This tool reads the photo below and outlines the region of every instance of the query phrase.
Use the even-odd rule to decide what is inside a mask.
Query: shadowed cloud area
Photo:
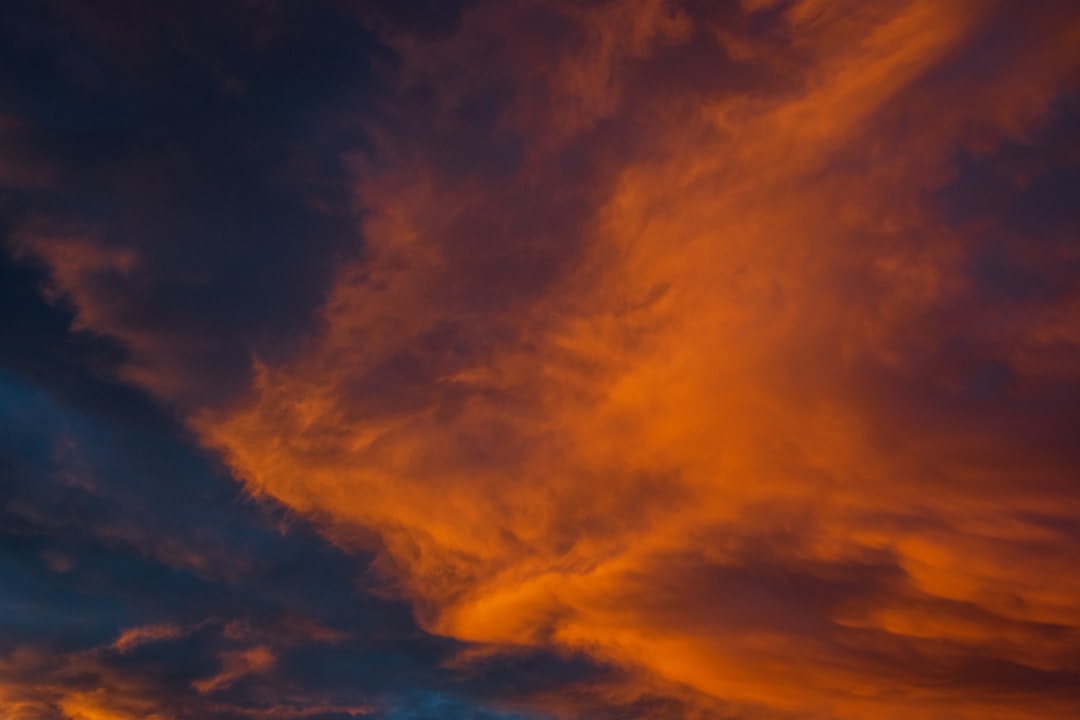
[[[989,0],[483,0],[451,2],[241,0],[177,2],[10,0],[0,5],[0,711],[2,720],[270,720],[276,718],[415,720],[1064,720],[1080,714],[1080,53],[1080,5]]]

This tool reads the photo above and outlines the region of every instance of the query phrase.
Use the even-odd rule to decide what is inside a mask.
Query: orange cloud
[[[170,720],[183,717],[229,716],[266,720],[317,717],[333,714],[360,717],[375,714],[375,708],[366,705],[332,703],[312,697],[284,695],[259,693],[256,703],[243,697],[229,697],[224,691],[250,675],[263,682],[276,666],[276,655],[267,645],[220,653],[221,672],[196,682],[190,688],[177,686],[175,672],[158,660],[131,662],[130,655],[140,652],[145,644],[182,636],[183,630],[168,626],[142,626],[125,632],[113,645],[68,653],[22,646],[0,657],[0,706],[5,720],[54,720]],[[281,679],[271,679],[280,685]]]
[[[192,686],[201,693],[211,693],[229,686],[238,680],[248,675],[265,672],[273,667],[276,659],[274,653],[267,647],[261,645],[241,651],[230,651],[222,653],[221,658],[222,669],[219,673],[203,680],[196,681]]]
[[[201,431],[253,488],[326,520],[333,535],[352,525],[376,530],[387,568],[432,630],[472,641],[556,645],[645,669],[711,696],[790,711],[836,713],[849,717],[928,716],[946,707],[1009,717],[1062,711],[1052,696],[1013,705],[975,667],[980,662],[1061,674],[1076,657],[1075,548],[1063,553],[1055,532],[1016,515],[1075,513],[1078,497],[1059,495],[1065,466],[1029,467],[1022,488],[1016,474],[1028,448],[960,413],[949,428],[917,406],[906,417],[890,406],[906,382],[939,383],[913,365],[949,332],[932,315],[969,295],[962,272],[967,240],[924,207],[922,195],[949,180],[951,153],[969,143],[1024,132],[1077,69],[1067,50],[1079,27],[1068,17],[1039,48],[1020,48],[1013,77],[995,87],[969,86],[932,76],[988,22],[986,5],[913,1],[874,6],[802,2],[784,10],[784,44],[745,40],[740,53],[786,67],[777,53],[795,52],[807,62],[798,80],[776,92],[723,94],[660,113],[632,94],[633,62],[656,53],[660,34],[568,14],[593,54],[517,59],[526,67],[574,68],[551,78],[549,115],[511,105],[500,120],[526,134],[525,166],[507,189],[469,178],[448,180],[421,158],[395,166],[361,185],[369,257],[342,272],[325,311],[326,333],[295,364],[263,368],[251,400],[227,416],[203,418]],[[590,180],[594,201],[563,237],[546,237],[544,209],[557,212],[575,183],[549,184],[551,156],[587,123],[644,112],[654,135],[643,157],[615,157]],[[603,10],[614,18],[665,16],[664,43],[688,43],[691,19],[673,7],[612,3]],[[478,10],[441,52],[463,59],[493,21]],[[574,255],[576,262],[537,282],[547,253]],[[530,257],[528,269],[503,259],[501,245]],[[521,273],[536,291],[501,286]]]
[[[134,648],[145,644],[178,638],[182,636],[183,630],[177,626],[163,624],[134,627],[122,632],[112,646],[120,652],[126,652]]]
[[[1060,3],[1019,12],[1005,3],[908,0],[880,3],[804,0],[715,11],[689,3],[619,1],[582,10],[576,2],[481,3],[466,14],[456,35],[432,40],[386,32],[403,59],[388,124],[375,126],[376,159],[356,159],[357,203],[366,209],[363,258],[341,268],[322,311],[320,330],[289,362],[259,361],[255,385],[239,404],[195,414],[191,423],[249,487],[315,519],[342,546],[378,550],[380,571],[432,632],[502,648],[546,646],[610,662],[704,714],[725,703],[758,715],[861,718],[1065,718],[1080,700],[1074,683],[1080,644],[1079,538],[1066,527],[1080,510],[1076,457],[1061,436],[1060,415],[1033,412],[1048,387],[1080,381],[1075,364],[1080,297],[1075,289],[1006,317],[982,307],[967,267],[981,230],[951,222],[931,198],[955,179],[958,154],[985,155],[1047,123],[1054,100],[1077,85],[1080,14]],[[198,683],[205,693],[274,664],[268,650],[223,655],[223,672]],[[93,307],[65,244],[40,251],[81,308]],[[1006,367],[1014,385],[982,391],[980,372]],[[634,704],[635,687],[604,688],[611,704]],[[124,268],[95,255],[75,264],[81,271]],[[568,718],[581,708],[540,698],[535,701]],[[983,66],[994,33],[1008,34]]]

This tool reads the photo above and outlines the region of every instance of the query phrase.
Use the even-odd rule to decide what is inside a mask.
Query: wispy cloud
[[[247,628],[241,607],[188,621],[224,629],[186,685],[197,703],[281,681],[308,644],[330,674],[313,690],[306,675],[259,712],[318,713],[467,717],[472,700],[504,712],[568,717],[1065,718],[1077,704],[1080,652],[1077,416],[1080,356],[1076,191],[1080,13],[1068,5],[933,0],[729,2],[511,0],[448,5],[437,15],[392,3],[210,11],[222,36],[189,28],[182,12],[74,26],[93,46],[129,48],[155,64],[143,70],[104,51],[99,84],[120,76],[141,128],[121,149],[85,161],[66,157],[72,139],[39,113],[10,126],[40,134],[41,184],[20,170],[0,179],[22,187],[8,249],[42,268],[44,296],[73,315],[73,328],[122,347],[103,375],[172,409],[190,444],[241,482],[249,507],[269,507],[335,546],[324,551],[357,562],[347,580],[316,570],[287,612]],[[294,582],[245,528],[226,532],[218,496],[201,533],[176,533],[200,512],[164,513],[160,530],[123,511],[111,530],[91,518],[60,522],[19,510],[39,527],[95,527],[93,535],[142,544],[153,561],[242,589]],[[394,692],[351,698],[331,693],[335,669],[375,624],[318,610],[345,586],[371,597],[363,613],[401,612],[407,620],[378,647],[408,647]],[[149,651],[160,641],[192,641],[172,620],[156,618],[113,630],[113,652]],[[176,89],[223,114],[220,122],[197,110],[168,123],[176,98],[150,81],[192,66],[197,89]],[[144,47],[131,30],[153,20],[176,56]],[[99,686],[64,701],[88,718],[104,713]],[[83,494],[101,494],[93,473],[78,472]],[[69,452],[94,458],[76,431]]]

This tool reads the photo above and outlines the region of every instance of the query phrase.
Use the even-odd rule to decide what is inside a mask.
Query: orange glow
[[[967,395],[966,369],[939,359],[960,332],[1023,378],[1010,391],[1021,401],[1047,383],[1080,381],[1080,369],[1060,360],[1059,348],[1080,344],[1080,287],[1012,318],[973,310],[974,284],[965,268],[978,229],[951,222],[930,198],[956,178],[958,155],[983,153],[1037,131],[1080,77],[1080,9],[1065,3],[1033,5],[999,67],[971,70],[956,66],[1009,3],[960,0],[740,2],[743,12],[775,13],[778,28],[758,35],[688,3],[630,0],[599,3],[501,1],[476,4],[450,37],[419,38],[386,30],[384,40],[401,54],[400,92],[429,81],[440,89],[430,127],[455,127],[455,112],[488,87],[516,89],[489,132],[523,138],[518,164],[509,176],[445,162],[392,122],[370,122],[378,158],[352,158],[356,206],[364,209],[362,257],[341,267],[304,349],[285,362],[255,357],[255,382],[238,403],[192,411],[188,419],[204,446],[218,451],[251,494],[273,498],[313,521],[342,549],[372,551],[389,594],[410,601],[424,630],[476,644],[476,657],[538,647],[583,654],[626,671],[626,683],[590,689],[610,704],[630,704],[646,687],[705,717],[735,707],[750,717],[875,718],[1066,718],[1080,699],[1020,692],[997,678],[1032,669],[1075,676],[1080,649],[1080,546],[1054,520],[1080,517],[1075,464],[1017,415]],[[83,325],[126,337],[87,279],[93,274],[137,272],[138,257],[41,239],[27,241],[80,309]],[[167,399],[180,397],[184,380],[164,344],[132,332],[129,378]],[[195,688],[208,694],[275,665],[274,651],[261,646],[228,654]],[[709,38],[715,71],[683,66],[657,81],[649,63],[669,56],[695,59],[694,38]],[[63,700],[70,720],[128,720],[90,692]],[[585,690],[571,696],[522,698],[519,706],[582,718]],[[539,12],[555,17],[572,40],[552,42],[529,31]],[[177,636],[171,628],[138,628],[122,635],[116,649]]]
[[[112,646],[120,652],[125,652],[144,644],[179,638],[182,634],[182,630],[174,626],[166,625],[153,625],[132,628],[124,631]]]
[[[1005,661],[1066,670],[1074,657],[1080,618],[1076,555],[1038,553],[1052,531],[1016,519],[1017,513],[1076,514],[1080,504],[1046,492],[1064,480],[1061,466],[1032,467],[1021,488],[1014,473],[1027,448],[1003,437],[992,458],[961,420],[950,428],[899,415],[870,384],[876,372],[901,385],[920,349],[941,341],[931,313],[968,292],[957,264],[965,240],[920,206],[919,195],[949,178],[948,154],[975,119],[1000,137],[1024,131],[1062,81],[1075,75],[1075,16],[1045,46],[1016,59],[1030,82],[969,89],[921,80],[978,26],[985,4],[922,1],[879,5],[801,2],[786,11],[796,45],[810,61],[792,90],[771,96],[722,96],[651,116],[654,151],[644,158],[615,158],[575,238],[546,238],[540,225],[514,244],[579,243],[583,261],[536,297],[509,297],[513,305],[472,309],[456,256],[472,239],[455,233],[453,217],[483,215],[485,227],[520,227],[497,189],[444,181],[420,160],[364,180],[357,193],[373,214],[364,227],[370,259],[342,271],[325,311],[326,332],[290,366],[262,368],[251,399],[233,412],[202,417],[198,428],[251,486],[325,522],[328,534],[348,543],[350,525],[376,530],[385,568],[433,631],[477,642],[546,644],[587,651],[688,685],[707,695],[796,711],[815,707],[853,717],[932,716],[968,692],[929,686],[897,703],[899,647],[925,655],[929,663],[951,663],[968,647]],[[889,597],[857,597],[851,607],[817,607],[818,616],[769,625],[755,597],[738,597],[740,567],[748,558],[847,583],[895,557]],[[511,122],[568,133],[561,96],[580,98],[578,126],[605,114],[633,113],[609,49],[599,58],[563,58],[549,92],[557,99],[550,116],[525,114]],[[648,54],[661,42],[680,43],[687,18],[675,15],[664,38],[639,30],[627,53]],[[488,31],[479,13],[468,17],[451,53],[459,58]],[[519,192],[540,192],[546,156],[529,157]],[[844,159],[857,153],[881,158],[870,166],[851,167]],[[749,45],[740,52],[755,59],[776,49]],[[915,118],[909,129],[891,127],[897,113]],[[939,531],[903,525],[932,517]],[[1050,316],[1018,331],[1037,336]],[[394,362],[416,376],[386,376]],[[466,346],[461,358],[439,341]],[[633,18],[631,3],[609,10]]]

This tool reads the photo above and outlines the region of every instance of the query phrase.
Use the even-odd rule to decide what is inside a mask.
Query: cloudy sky
[[[1080,2],[1061,0],[7,0],[0,4],[0,719],[12,720],[1055,720],[1080,717]]]

